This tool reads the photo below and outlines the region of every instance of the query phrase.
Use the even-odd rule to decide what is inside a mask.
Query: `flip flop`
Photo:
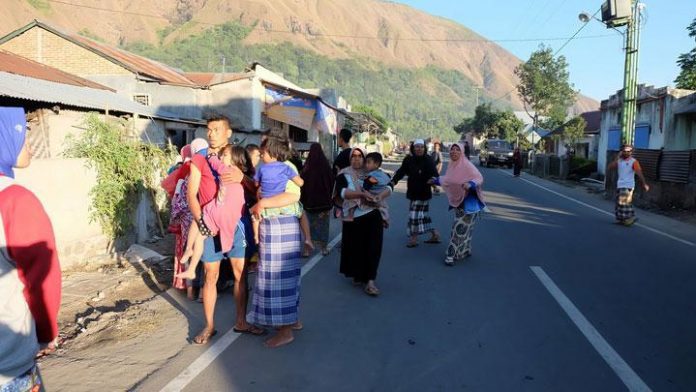
[[[193,343],[199,345],[203,345],[207,343],[213,337],[217,334],[217,330],[213,329],[212,331],[207,329],[206,329],[193,339]]]
[[[244,329],[240,329],[236,327],[233,327],[233,331],[237,333],[243,334],[247,334],[255,336],[265,336],[268,332],[267,330],[253,326],[249,326],[248,328]]]
[[[427,240],[424,241],[424,243],[431,244],[438,244],[442,242],[440,238],[439,237],[437,238],[431,238]]]
[[[373,286],[368,286],[366,285],[364,289],[364,291],[367,295],[375,297],[379,295],[380,293],[379,289]]]
[[[411,242],[407,243],[406,247],[411,248],[417,247],[418,245],[418,243],[416,242]]]

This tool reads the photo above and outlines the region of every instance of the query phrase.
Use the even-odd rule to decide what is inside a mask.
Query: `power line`
[[[568,40],[568,37],[552,37],[526,38],[497,39],[475,38],[464,38],[460,39],[454,38],[448,38],[442,39],[434,38],[412,37],[400,38],[395,41],[434,42],[474,42],[493,43],[516,42],[535,42],[558,41]],[[141,13],[77,4],[59,0],[47,0],[48,2],[76,7],[108,12],[161,19],[169,21],[166,17],[160,15]],[[371,36],[350,35],[332,34],[316,33],[311,36],[335,38],[345,38],[362,39],[381,40],[383,37]],[[280,30],[256,28],[251,31],[281,34],[297,34],[296,32],[288,30]],[[611,34],[602,34],[600,35],[577,37],[577,39],[591,39],[602,38],[612,36]],[[192,22],[203,25],[218,26],[222,23],[214,23],[196,20]]]
[[[570,37],[567,40],[558,50],[556,50],[552,56],[553,57],[557,56],[563,48],[574,39],[578,39],[575,37],[590,23],[583,23],[581,27]],[[491,101],[491,103],[497,102],[510,94],[518,88],[515,87],[506,93]],[[592,15],[590,19],[592,19],[601,11],[601,7]]]

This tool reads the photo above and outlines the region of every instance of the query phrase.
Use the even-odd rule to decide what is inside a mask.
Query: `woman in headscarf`
[[[332,207],[333,172],[329,163],[319,143],[311,144],[308,156],[301,173],[304,183],[301,192],[301,202],[309,220],[310,225],[311,237],[321,250],[323,255],[328,254],[329,227],[330,211]]]
[[[453,265],[455,260],[460,260],[471,256],[471,242],[472,230],[480,212],[484,210],[485,206],[481,189],[483,178],[478,169],[467,159],[463,155],[464,146],[460,144],[453,144],[450,149],[450,161],[445,175],[440,178],[440,182],[447,196],[450,210],[454,210],[455,218],[453,223],[451,236],[444,264]]]
[[[31,160],[24,109],[0,107],[0,248],[0,326],[0,391],[44,390],[35,358],[41,349],[46,353],[54,350],[58,333],[57,318],[61,300],[61,274],[54,234],[50,220],[37,197],[26,188],[14,182],[14,168],[23,168],[29,166]]]
[[[384,226],[380,210],[370,203],[361,203],[354,213],[352,221],[343,221],[342,232],[342,241],[340,263],[340,272],[348,278],[352,278],[355,285],[362,285],[366,294],[376,297],[380,292],[375,283],[382,252]],[[340,199],[358,199],[366,197],[361,187],[366,176],[364,152],[358,148],[353,148],[350,155],[350,165],[340,171],[336,179],[335,198]]]
[[[404,176],[408,176],[407,185],[407,197],[410,201],[408,228],[409,241],[406,246],[410,248],[418,246],[418,235],[430,233],[431,237],[424,242],[435,244],[441,242],[439,233],[432,226],[432,221],[429,215],[429,202],[432,197],[432,186],[439,175],[431,157],[426,154],[424,139],[416,139],[411,148],[411,155],[405,157],[400,168],[396,172],[392,180],[392,185],[396,185]]]

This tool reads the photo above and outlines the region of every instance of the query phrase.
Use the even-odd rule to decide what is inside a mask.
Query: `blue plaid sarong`
[[[281,326],[293,324],[298,321],[298,312],[301,270],[301,232],[298,218],[294,216],[279,216],[261,219],[259,230],[259,261],[252,301],[247,314],[247,322],[263,326]]]

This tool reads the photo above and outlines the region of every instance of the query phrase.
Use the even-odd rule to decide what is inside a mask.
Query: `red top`
[[[202,207],[209,203],[209,202],[215,198],[217,191],[217,186],[215,178],[206,158],[199,154],[194,154],[194,155],[191,161],[193,166],[197,167],[201,174],[201,178],[198,193],[198,199],[201,206]]]
[[[38,341],[42,343],[48,343],[58,335],[57,318],[61,300],[61,273],[52,225],[43,207],[34,194],[25,188],[16,184],[9,186],[0,192],[0,210],[6,238],[8,255],[16,264],[18,275],[24,286],[24,295],[35,322]]]

